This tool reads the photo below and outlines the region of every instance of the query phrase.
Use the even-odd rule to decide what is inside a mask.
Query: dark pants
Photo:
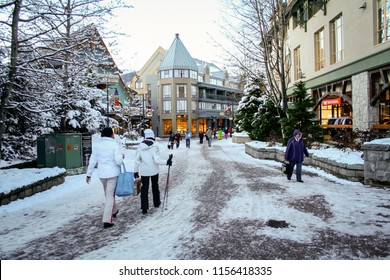
[[[190,139],[186,139],[186,147],[189,148],[190,148]]]
[[[289,179],[291,179],[294,169],[295,165],[296,167],[296,179],[297,181],[301,181],[302,171],[302,162],[298,163],[298,162],[291,161],[290,164],[289,174],[288,172],[287,177]]]
[[[149,206],[148,194],[149,188],[149,182],[151,178],[152,185],[153,201],[154,207],[158,207],[161,203],[160,198],[160,194],[158,182],[159,178],[159,174],[157,174],[153,176],[141,176],[142,187],[141,188],[141,209],[146,210],[148,210]]]

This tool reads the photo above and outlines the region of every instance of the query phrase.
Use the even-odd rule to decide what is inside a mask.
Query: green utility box
[[[61,167],[67,169],[77,168],[82,166],[82,135],[79,133],[60,133],[58,134],[49,134],[41,136],[37,140],[38,167],[52,167],[56,166]]]

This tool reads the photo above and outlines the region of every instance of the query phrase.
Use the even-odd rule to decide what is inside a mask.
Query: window
[[[377,43],[379,44],[389,40],[390,38],[390,0],[376,0],[377,20]]]
[[[165,85],[162,85],[163,94],[163,98],[171,98],[171,85],[169,84]]]
[[[187,97],[186,90],[186,85],[177,85],[177,97],[179,98],[183,98]]]
[[[165,78],[171,78],[173,77],[172,72],[172,70],[162,70],[164,71],[160,71],[160,78],[164,79]]]
[[[185,100],[177,100],[177,112],[184,113],[188,112],[187,111],[187,101]]]
[[[331,23],[330,29],[331,31],[331,45],[332,59],[331,57],[332,64],[337,63],[343,60],[343,19],[341,15],[334,19]]]
[[[192,98],[196,98],[197,96],[197,86],[191,85],[191,96]]]
[[[171,101],[169,100],[164,100],[163,103],[163,113],[171,113],[172,108],[171,103]]]
[[[188,78],[189,76],[188,71],[190,70],[177,69],[175,70],[174,71],[174,77],[183,78]]]
[[[298,80],[302,77],[301,68],[300,51],[300,46],[298,46],[298,47],[294,49],[294,80]]]
[[[198,72],[193,70],[190,70],[190,77],[193,79],[198,79]]]
[[[325,67],[325,55],[324,36],[324,30],[322,27],[322,29],[315,33],[315,70],[318,71]]]
[[[192,101],[191,104],[191,109],[193,113],[196,113],[197,109],[197,102],[196,101]]]
[[[136,83],[136,89],[142,89],[143,88],[143,84],[142,80],[138,80]]]

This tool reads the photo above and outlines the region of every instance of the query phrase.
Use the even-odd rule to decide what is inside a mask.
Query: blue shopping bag
[[[133,195],[134,191],[134,173],[132,172],[126,172],[126,169],[124,164],[122,164],[121,167],[121,172],[118,177],[115,193],[115,195],[120,197]]]

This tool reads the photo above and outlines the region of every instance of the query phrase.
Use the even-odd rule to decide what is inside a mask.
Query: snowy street
[[[148,260],[223,260],[227,259],[246,260],[259,260],[366,259],[390,259],[390,189],[378,188],[340,179],[313,167],[303,166],[303,183],[295,182],[295,175],[290,182],[280,170],[281,163],[256,159],[245,153],[243,144],[233,144],[230,139],[214,140],[211,147],[198,143],[198,139],[192,139],[190,149],[186,148],[183,140],[179,149],[167,150],[166,139],[159,140],[161,155],[166,160],[171,152],[174,156],[170,174],[170,185],[167,209],[150,207],[148,215],[141,215],[140,197],[116,198],[120,214],[114,220],[114,228],[103,229],[101,219],[104,200],[102,187],[95,171],[90,185],[85,184],[85,175],[69,176],[64,184],[22,200],[0,207],[0,259],[29,259]],[[163,198],[168,166],[160,166],[160,191]],[[135,150],[126,150],[126,168],[132,171]],[[151,189],[148,196],[151,202]]]

